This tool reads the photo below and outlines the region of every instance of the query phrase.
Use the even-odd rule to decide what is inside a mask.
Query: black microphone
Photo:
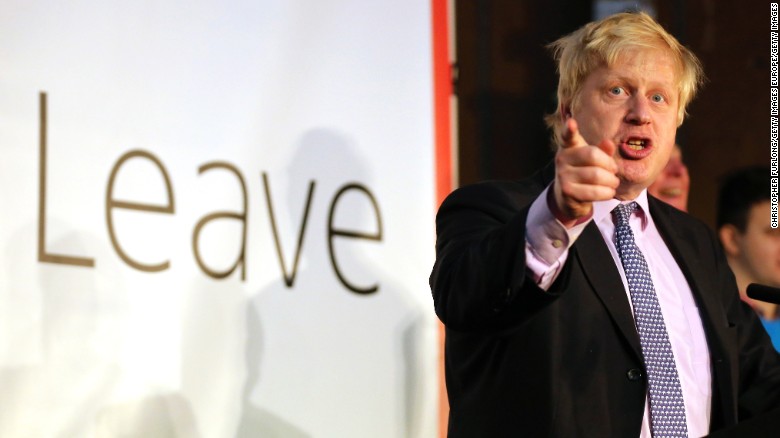
[[[747,286],[746,292],[748,297],[758,300],[775,304],[780,304],[780,288],[773,287],[755,283],[753,283]]]

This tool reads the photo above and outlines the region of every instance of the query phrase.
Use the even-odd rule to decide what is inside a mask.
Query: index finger
[[[586,146],[588,144],[581,135],[580,135],[577,122],[573,117],[569,117],[566,121],[564,127],[565,128],[562,137],[563,143],[562,147],[566,149],[574,147]]]

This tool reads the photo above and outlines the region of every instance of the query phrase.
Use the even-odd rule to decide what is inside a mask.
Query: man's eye
[[[666,101],[665,100],[664,96],[660,94],[655,94],[651,96],[651,100],[654,102],[659,103]]]
[[[614,87],[610,89],[610,93],[617,96],[617,95],[621,95],[623,93],[623,89],[620,87]]]

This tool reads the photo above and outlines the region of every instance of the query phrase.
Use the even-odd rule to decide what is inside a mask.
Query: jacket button
[[[642,374],[641,370],[637,369],[629,369],[626,374],[629,381],[637,381],[641,379],[642,378]]]

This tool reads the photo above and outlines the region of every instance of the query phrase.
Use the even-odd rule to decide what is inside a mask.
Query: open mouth
[[[650,139],[638,137],[631,137],[619,143],[619,148],[621,156],[628,159],[638,160],[644,158],[650,154],[653,148]]]

